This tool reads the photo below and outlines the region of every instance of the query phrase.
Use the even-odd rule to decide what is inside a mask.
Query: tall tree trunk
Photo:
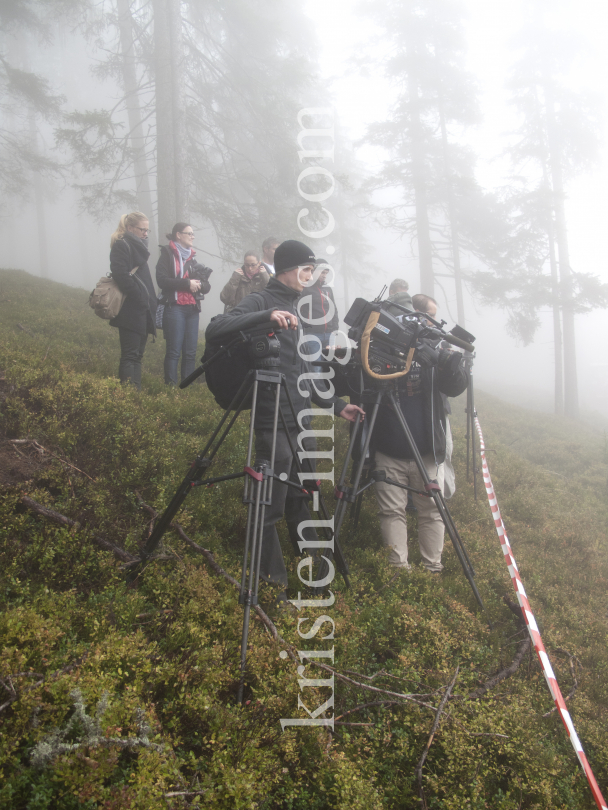
[[[47,238],[46,217],[44,203],[44,194],[41,179],[38,173],[34,172],[32,178],[32,184],[36,214],[36,226],[38,239],[39,259],[39,269],[41,277],[45,278],[49,278],[48,242]],[[31,140],[33,150],[37,153],[39,144],[38,133],[38,129],[36,123],[36,116],[34,110],[30,110],[28,117],[28,121]]]
[[[460,326],[465,327],[465,317],[462,280],[459,248],[458,227],[452,183],[452,178],[449,154],[449,145],[442,101],[439,106],[441,131],[444,160],[444,169],[447,199],[452,252],[452,257],[457,307],[457,321]]]
[[[432,256],[432,247],[429,224],[425,167],[424,160],[424,141],[419,109],[419,94],[416,78],[410,74],[408,81],[408,85],[411,113],[411,155],[412,175],[415,197],[416,219],[416,228],[419,257],[420,281],[420,291],[429,296],[434,296],[434,278]]]
[[[557,415],[564,415],[563,351],[563,344],[561,318],[561,299],[558,268],[556,258],[555,233],[555,224],[552,210],[547,212],[546,229],[548,240],[550,270],[551,276],[552,311],[553,322],[555,375],[554,384],[554,410]],[[548,165],[549,157],[547,154],[542,166],[544,185],[548,200],[551,195],[551,185]]]
[[[181,145],[184,137],[182,92],[183,78],[179,69],[182,57],[181,40],[181,0],[153,0],[154,16],[156,119],[157,135],[157,181],[159,234],[170,230],[175,223],[186,217],[185,192],[183,178],[184,164]]]
[[[560,298],[560,289],[557,264],[555,253],[555,242],[552,227],[554,222],[551,221],[548,234],[549,240],[549,254],[552,288],[552,303],[555,370],[555,386],[554,409],[556,414],[560,415],[564,414],[563,356],[563,349]]]
[[[574,313],[572,281],[565,211],[565,197],[559,137],[556,126],[554,105],[551,86],[549,81],[546,86],[546,104],[547,128],[555,221],[555,234],[558,251],[558,259],[563,321],[564,391],[564,414],[571,418],[578,418],[579,412]]]
[[[134,48],[133,25],[129,0],[117,0],[118,20],[122,61],[123,84],[125,93],[135,176],[137,201],[138,209],[147,214],[150,222],[150,229],[149,240],[151,246],[156,245],[155,213],[149,178],[149,169],[145,152],[146,142],[143,129],[141,111],[138,94],[138,85],[136,67],[136,59]]]

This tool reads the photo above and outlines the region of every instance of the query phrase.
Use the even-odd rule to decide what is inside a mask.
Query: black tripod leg
[[[360,492],[357,496],[353,504],[353,514],[352,537],[355,538],[358,528],[364,493]],[[370,472],[369,469],[362,479],[362,487],[366,486],[370,480]]]
[[[146,561],[157,547],[169,526],[196,482],[202,478],[236,420],[242,411],[254,384],[252,378],[254,372],[250,372],[244,380],[232,402],[230,408],[226,411],[204,449],[196,458],[169,504],[155,524],[154,528],[141,554],[142,562]],[[236,410],[218,441],[216,440],[228,418],[231,410],[236,405]],[[137,577],[139,568],[135,568],[129,573],[132,580]]]
[[[358,413],[356,421],[352,430],[345,460],[340,475],[337,487],[336,486],[337,502],[334,517],[336,526],[339,530],[343,521],[346,508],[349,501],[344,497],[345,493],[345,482],[348,469],[359,434],[359,430],[363,421],[363,417]]]
[[[249,505],[248,524],[251,537],[247,536],[243,562],[240,601],[244,606],[244,611],[241,648],[240,679],[237,699],[239,703],[243,703],[243,697],[247,657],[247,650],[251,607],[258,604],[258,596],[262,548],[264,531],[265,508],[272,502],[273,474],[275,459],[281,382],[277,382],[275,390],[275,402],[270,460],[269,467],[263,462],[256,466],[255,501]],[[257,381],[252,405],[251,426],[255,424],[255,412],[257,404]],[[253,426],[250,431],[250,440],[249,459],[252,450]],[[247,588],[244,587],[248,562]]]
[[[434,501],[451,540],[466,577],[477,601],[481,608],[486,610],[474,580],[474,571],[472,567],[462,541],[440,490],[429,487],[432,483],[421,456],[415,443],[408,425],[403,415],[399,401],[394,392],[390,391],[388,396],[406,437],[421,477]]]
[[[383,391],[377,391],[376,396],[367,428],[367,432],[359,461],[358,461],[354,477],[351,481],[351,492],[356,493],[358,492],[362,474],[369,448],[380,405],[382,401],[383,395]],[[345,514],[345,504],[341,511],[339,520],[336,520],[336,526],[335,535],[337,540],[341,529]],[[341,476],[342,481],[345,477],[345,467]]]
[[[471,446],[472,464],[474,491],[474,497],[477,501],[477,469],[476,438],[476,427],[475,423],[476,413],[474,399],[473,376],[470,372],[470,376],[468,388],[470,391],[470,416]]]
[[[467,481],[470,482],[470,472],[471,450],[470,446],[471,436],[471,415],[472,411],[471,404],[471,399],[470,380],[467,386],[466,403],[466,419],[467,423],[466,430],[466,456],[467,460],[466,464],[467,476]]]

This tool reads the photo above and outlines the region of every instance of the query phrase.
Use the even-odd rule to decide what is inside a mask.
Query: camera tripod
[[[467,395],[465,412],[467,416],[466,441],[467,447],[467,481],[471,481],[471,472],[472,472],[474,491],[474,497],[477,501],[477,471],[478,473],[476,450],[476,442],[475,438],[476,432],[475,419],[477,415],[474,400],[473,375],[473,361],[476,354],[469,352],[464,352],[465,365],[469,374],[469,381],[467,387]]]
[[[298,424],[295,409],[285,382],[285,376],[274,368],[257,368],[250,370],[203,450],[197,457],[165,510],[158,520],[141,554],[142,565],[148,561],[189,493],[196,487],[213,485],[225,481],[244,478],[243,503],[248,506],[239,598],[239,603],[244,606],[240,669],[241,675],[237,698],[242,703],[245,678],[248,639],[251,608],[258,604],[258,594],[265,511],[272,502],[273,485],[275,481],[288,486],[312,499],[313,509],[325,523],[324,534],[328,544],[328,558],[333,553],[337,568],[348,588],[350,584],[348,567],[340,546],[328,527],[329,515],[314,477],[314,471],[308,457],[300,461],[280,405],[280,391],[284,388],[294,424]],[[242,471],[215,477],[204,477],[238,417],[251,402],[251,412],[246,462]],[[271,448],[269,460],[260,460],[253,466],[255,418],[261,395],[274,397],[274,405]],[[294,465],[300,480],[311,481],[306,487],[289,479],[287,474],[275,475],[274,469],[279,419],[287,437]],[[229,353],[229,346],[235,345],[234,340],[202,365],[180,385],[184,388],[204,372],[206,366]],[[301,553],[292,539],[296,553]],[[131,574],[133,579],[138,575],[136,571]]]
[[[397,382],[372,380],[372,389],[364,390],[361,396],[363,409],[367,411],[366,404],[372,406],[371,415],[366,426],[366,434],[359,450],[355,452],[362,420],[360,416],[353,428],[343,468],[336,489],[337,504],[335,512],[335,538],[337,543],[345,516],[348,502],[353,504],[356,518],[360,507],[360,497],[364,491],[377,482],[384,482],[393,486],[433,499],[477,602],[481,608],[485,608],[474,579],[475,572],[446,503],[440,485],[430,478],[403,413],[398,396]],[[366,467],[370,443],[380,406],[385,398],[393,408],[410,449],[420,475],[424,483],[424,492],[397,482],[387,477],[383,470],[368,470],[365,482],[361,483],[362,476]],[[346,477],[351,458],[353,458],[353,475],[350,487],[345,485]]]

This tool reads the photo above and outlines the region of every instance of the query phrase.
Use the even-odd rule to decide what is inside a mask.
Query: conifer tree
[[[525,340],[531,340],[538,321],[538,310],[545,306],[552,309],[555,359],[555,411],[574,418],[579,414],[574,314],[608,305],[608,285],[603,284],[592,274],[573,271],[570,261],[565,207],[567,182],[575,175],[591,165],[598,152],[597,122],[592,99],[568,89],[565,79],[572,55],[572,39],[548,31],[543,22],[542,3],[536,3],[532,20],[521,38],[524,46],[522,56],[515,66],[511,83],[512,100],[520,115],[521,123],[510,151],[516,170],[526,169],[526,177],[519,179],[519,188],[510,190],[507,201],[510,210],[511,244],[494,266],[495,275],[477,276],[478,287],[487,302],[499,303],[509,310],[513,331]],[[518,324],[528,329],[526,336],[518,328]]]
[[[113,109],[74,110],[58,134],[59,141],[68,148],[83,176],[80,185],[84,207],[95,215],[109,217],[142,195],[142,171],[150,173],[150,194],[156,198],[160,234],[178,220],[194,216],[210,225],[218,238],[223,256],[235,259],[245,246],[256,246],[266,235],[293,235],[299,201],[296,182],[300,170],[297,157],[298,109],[324,101],[310,53],[314,53],[312,29],[294,0],[233,0],[229,3],[213,0],[203,4],[181,0],[154,0],[153,4],[132,0],[115,0],[114,14],[106,16],[100,43],[108,57],[97,72],[121,82],[124,94]]]
[[[383,207],[377,214],[382,225],[399,230],[417,244],[421,290],[432,296],[438,277],[448,274],[455,282],[459,322],[464,323],[462,251],[483,252],[476,215],[482,208],[483,194],[474,177],[474,160],[471,153],[454,142],[452,128],[472,124],[478,116],[473,82],[464,69],[463,12],[461,5],[453,0],[407,0],[403,2],[392,1],[386,4],[367,7],[383,31],[383,47],[387,54],[383,61],[384,72],[394,85],[397,95],[390,119],[368,127],[367,141],[388,150],[389,156],[379,174],[368,186],[372,189],[395,189],[400,196],[395,204]]]

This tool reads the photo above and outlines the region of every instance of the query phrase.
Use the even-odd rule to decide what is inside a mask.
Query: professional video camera
[[[347,336],[356,342],[355,361],[360,363],[367,376],[373,379],[394,379],[407,373],[417,352],[423,351],[423,347],[445,341],[470,352],[474,351],[472,343],[476,338],[457,325],[449,334],[442,329],[443,322],[439,323],[426,314],[412,311],[391,302],[369,302],[360,298],[355,300],[344,320],[351,327]],[[402,310],[402,314],[394,315],[389,310],[396,308]]]

